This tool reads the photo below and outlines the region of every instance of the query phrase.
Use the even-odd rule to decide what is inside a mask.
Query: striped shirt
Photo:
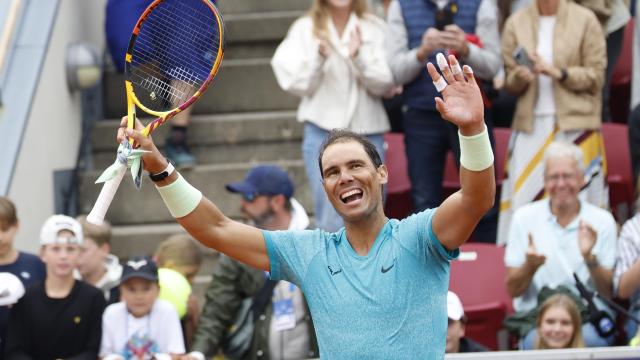
[[[629,270],[634,263],[640,258],[640,215],[639,213],[625,223],[621,231],[617,246],[616,266],[614,272],[614,289],[617,294],[618,288],[619,290],[620,279],[623,273]],[[631,298],[631,304],[632,308],[640,305],[640,289],[636,289]]]

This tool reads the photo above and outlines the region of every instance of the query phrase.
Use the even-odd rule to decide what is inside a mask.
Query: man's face
[[[571,317],[568,311],[562,307],[558,306],[551,306],[544,314],[541,320],[540,327],[538,330],[540,336],[549,348],[558,349],[568,347],[573,337],[574,328]]]
[[[457,320],[448,319],[448,323],[445,353],[458,353],[460,345],[460,339],[464,336],[465,332],[464,325],[461,320],[455,321]]]
[[[108,245],[98,246],[92,238],[85,237],[83,244],[81,246],[81,250],[78,262],[78,269],[83,279],[86,278],[95,273],[101,271],[104,267],[105,260],[108,253]]]
[[[241,200],[241,211],[245,217],[247,219],[252,221],[256,227],[265,229],[275,216],[275,211],[272,204],[272,196],[263,195],[259,195],[251,199],[247,199],[243,196]]]
[[[578,200],[578,195],[583,184],[583,174],[580,173],[576,160],[570,157],[558,157],[548,159],[545,165],[545,171],[544,184],[545,190],[549,195],[552,206],[557,207],[565,207],[575,204]]]
[[[349,141],[340,143],[335,143],[326,148],[322,157],[322,171],[324,188],[331,203],[345,221],[359,221],[378,211],[382,211],[382,194],[381,185],[387,183],[387,172],[385,166],[380,166],[377,170],[361,144],[355,141]]]
[[[0,224],[0,257],[5,256],[10,253],[13,248],[13,242],[16,235],[18,229],[18,225],[16,224],[10,226],[6,225]]]
[[[122,299],[125,303],[130,313],[135,317],[142,317],[148,314],[151,310],[155,301],[158,297],[159,293],[159,287],[157,283],[146,279],[134,277],[124,282],[120,287],[121,295]]]
[[[77,267],[80,254],[80,245],[74,244],[70,244],[64,241],[60,241],[60,243],[43,245],[41,249],[41,256],[42,260],[46,265],[47,273],[59,277],[65,277],[72,276],[73,270]],[[76,236],[69,231],[63,230],[58,233],[58,238],[72,238]]]

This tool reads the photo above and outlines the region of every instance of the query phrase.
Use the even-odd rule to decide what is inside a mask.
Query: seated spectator
[[[538,305],[536,300],[539,292],[543,287],[556,288],[563,285],[578,293],[573,276],[574,272],[590,291],[597,290],[602,296],[611,296],[613,271],[615,259],[616,225],[612,215],[607,211],[581,200],[578,195],[580,190],[584,185],[582,152],[576,145],[560,142],[553,142],[547,149],[544,156],[544,188],[549,197],[524,206],[517,210],[512,221],[505,251],[505,263],[507,267],[507,290],[514,299],[513,305],[516,312],[525,312],[534,308]],[[587,323],[581,328],[586,346],[607,346],[613,343],[614,337],[602,338],[593,324]],[[530,350],[533,346],[533,331],[524,337],[523,347]],[[603,303],[596,299],[596,304],[600,310],[612,311]]]
[[[197,296],[193,294],[191,286],[196,275],[199,271],[202,261],[202,254],[196,242],[189,236],[184,233],[171,236],[160,244],[154,256],[159,268],[160,299],[170,302],[176,309],[180,318],[185,338],[185,343],[189,345],[198,323],[200,312],[200,307]]]
[[[574,348],[580,348],[584,347],[584,343],[581,330],[582,326],[582,318],[574,300],[568,296],[563,294],[555,294],[548,298],[542,305],[539,310],[536,322],[537,332],[535,349],[551,349]]]
[[[100,350],[100,356],[103,360],[154,359],[169,359],[169,356],[184,354],[185,350],[182,333],[176,311],[170,304],[158,298],[159,291],[157,266],[150,258],[142,257],[134,257],[124,265],[120,288],[123,301],[108,306],[103,315],[102,322],[103,326]]]
[[[14,239],[19,229],[19,222],[14,204],[7,197],[0,197],[0,272],[12,274],[16,276],[21,282],[23,286],[22,290],[31,286],[44,280],[45,276],[45,267],[41,260],[37,256],[23,252],[17,251],[14,247]],[[6,333],[9,316],[9,309],[8,305],[0,305],[0,360],[4,359],[4,345],[6,341]]]
[[[465,336],[465,328],[466,318],[461,301],[455,293],[449,291],[447,295],[448,330],[447,328],[446,346],[445,351],[448,353],[484,352],[489,351],[487,348]]]
[[[96,225],[88,222],[85,215],[77,217],[78,222],[82,225],[84,238],[78,263],[78,271],[82,280],[94,286],[102,291],[108,304],[118,302],[120,295],[118,289],[122,272],[122,267],[119,262],[119,259],[114,255],[110,254],[111,225],[106,221],[101,225]]]
[[[100,291],[85,282],[75,279],[73,273],[77,265],[83,238],[82,227],[75,219],[62,215],[55,215],[46,220],[40,233],[41,257],[46,266],[46,277],[44,281],[28,288],[25,294],[11,310],[5,352],[6,359],[39,359],[43,360],[76,358],[81,359],[96,359],[99,351],[101,332],[101,319],[105,304],[104,296]]]

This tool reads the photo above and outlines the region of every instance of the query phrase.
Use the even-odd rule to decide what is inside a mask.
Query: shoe
[[[195,156],[191,153],[187,147],[183,145],[175,145],[167,142],[165,146],[165,153],[175,167],[179,169],[188,169],[194,167],[196,164]]]

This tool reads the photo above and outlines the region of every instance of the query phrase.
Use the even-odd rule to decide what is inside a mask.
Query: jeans
[[[318,163],[318,155],[323,142],[329,136],[329,131],[320,128],[314,124],[309,122],[305,122],[302,146],[303,159],[305,164],[306,173],[309,180],[314,202],[315,220],[316,227],[325,231],[334,232],[340,229],[343,225],[342,219],[337,213],[328,199],[324,189]],[[382,134],[367,135],[367,138],[375,145],[384,163],[384,138]]]
[[[582,325],[582,334],[584,342],[586,347],[603,347],[612,346],[615,341],[615,335],[612,335],[608,338],[602,338],[597,332],[595,326],[588,322]],[[535,347],[535,342],[537,331],[534,327],[521,341],[521,350],[531,350]]]

